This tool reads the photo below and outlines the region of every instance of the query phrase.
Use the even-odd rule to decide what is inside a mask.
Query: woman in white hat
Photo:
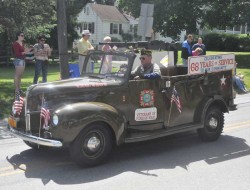
[[[82,33],[82,37],[79,41],[77,45],[79,57],[79,70],[81,75],[82,71],[83,65],[85,58],[85,57],[87,54],[89,50],[93,50],[94,48],[90,42],[89,43],[89,38],[91,34],[90,34],[89,30],[83,30]]]

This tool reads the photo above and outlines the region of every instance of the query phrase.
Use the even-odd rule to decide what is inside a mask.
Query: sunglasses
[[[140,60],[145,60],[145,57],[139,57]]]
[[[22,35],[19,36],[24,37],[23,33]]]

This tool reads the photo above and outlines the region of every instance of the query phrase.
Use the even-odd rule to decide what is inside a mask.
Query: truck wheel
[[[221,134],[223,130],[224,124],[224,115],[222,111],[218,108],[214,106],[213,106],[208,109],[206,114],[204,123],[204,127],[200,129],[198,129],[198,133],[200,137],[203,141],[214,141],[218,139]]]
[[[93,124],[81,131],[81,132],[77,137],[73,143],[70,148],[70,153],[71,157],[78,165],[83,166],[93,166],[99,164],[105,160],[105,159],[111,151],[112,149],[112,135],[109,129],[104,125],[97,124]]]

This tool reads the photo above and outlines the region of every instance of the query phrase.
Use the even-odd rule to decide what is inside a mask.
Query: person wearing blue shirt
[[[144,48],[141,52],[140,61],[141,61],[141,65],[136,67],[131,73],[131,78],[136,79],[156,79],[161,78],[161,73],[160,68],[156,63],[152,63],[152,52],[149,50],[145,50]]]
[[[188,57],[191,56],[192,56],[192,48],[191,44],[193,40],[193,37],[190,33],[187,38],[187,40],[185,40],[182,44],[182,49],[181,56],[183,63],[184,66],[187,66],[188,64]]]

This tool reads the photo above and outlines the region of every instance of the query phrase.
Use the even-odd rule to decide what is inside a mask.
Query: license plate
[[[17,122],[14,118],[10,117],[8,119],[8,123],[10,127],[15,128],[17,127]]]

